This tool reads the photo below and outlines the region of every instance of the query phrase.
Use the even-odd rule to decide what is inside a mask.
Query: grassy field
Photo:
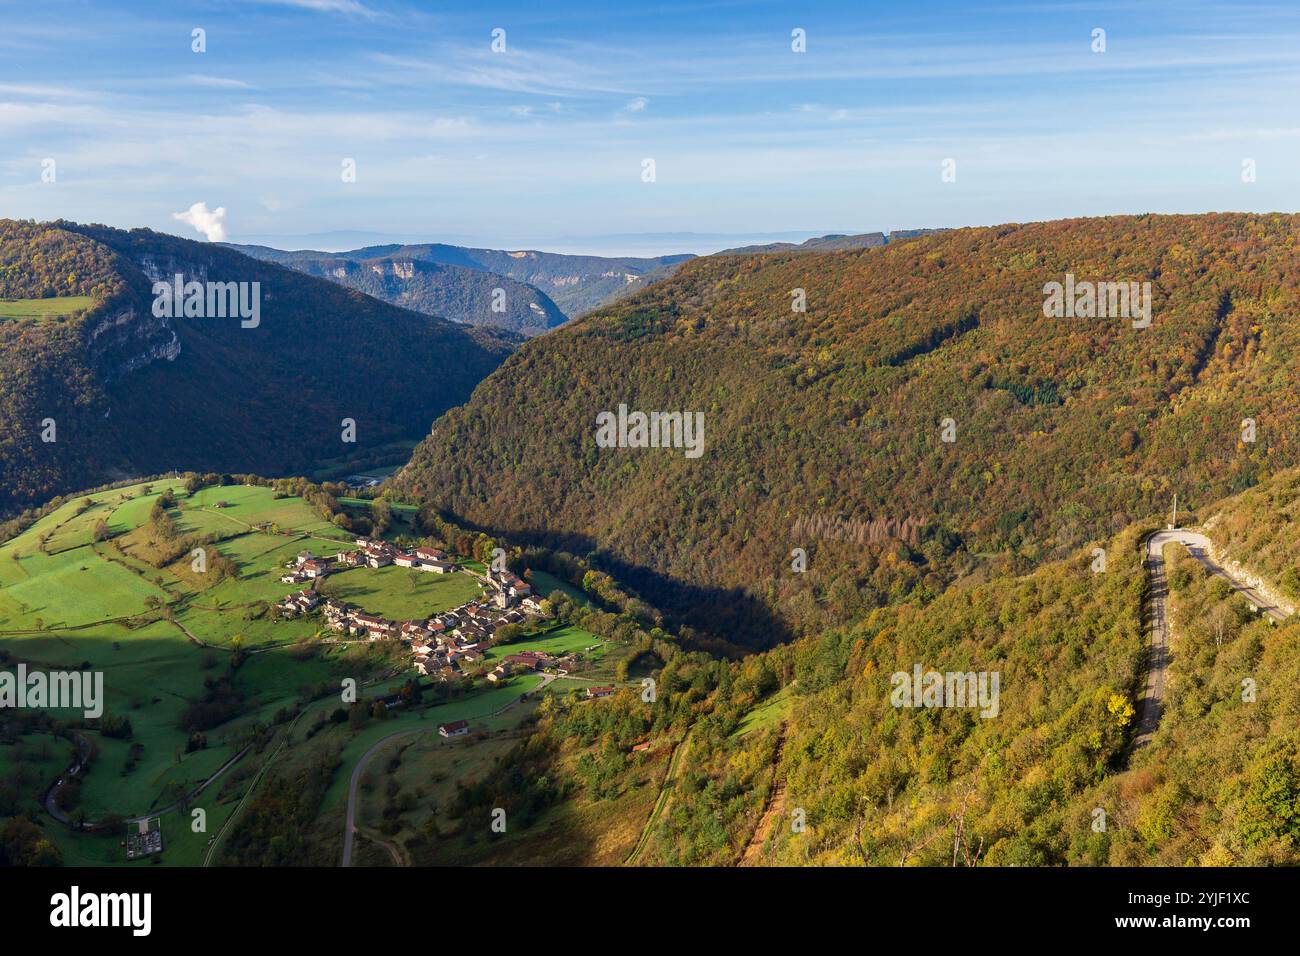
[[[490,762],[510,749],[486,740],[475,749],[456,755],[458,762],[451,764],[452,754],[416,744],[400,754],[401,762],[394,776],[400,788],[417,794],[416,808],[395,818],[400,827],[390,840],[399,843],[422,832],[430,819],[435,817],[440,830],[454,833],[429,842],[426,862],[438,865],[576,865],[621,866],[634,848],[661,792],[672,747],[666,746],[627,758],[632,769],[628,789],[611,798],[595,797],[583,791],[544,811],[529,825],[508,825],[505,835],[490,834],[487,820],[451,820],[446,812],[459,780],[480,778],[491,769]],[[572,780],[574,766],[586,751],[580,746],[566,749],[557,757],[556,776]],[[385,796],[377,786],[371,800],[382,814]],[[376,821],[375,806],[367,806],[366,822]]]
[[[789,685],[761,702],[746,714],[732,736],[741,736],[753,731],[773,726],[782,722],[788,717],[792,703]]]
[[[391,620],[413,620],[451,609],[479,596],[484,590],[478,579],[466,573],[438,574],[390,565],[379,569],[360,568],[343,571],[327,577],[319,589],[322,594],[357,605]]]
[[[0,318],[45,318],[69,315],[89,309],[95,304],[95,300],[88,296],[66,296],[34,299],[0,300]]]
[[[548,573],[537,570],[532,570],[530,580],[535,594],[543,598],[558,590],[566,594],[576,603],[588,606],[591,602],[587,595],[577,588]]]
[[[227,649],[237,636],[245,647],[288,645],[313,636],[320,624],[313,619],[277,623],[265,607],[292,589],[278,580],[282,564],[302,549],[327,554],[347,545],[346,536],[301,499],[277,496],[271,489],[237,486],[204,489],[189,497],[179,481],[161,481],[102,492],[69,501],[0,548],[0,649],[30,668],[103,672],[105,714],[130,721],[129,738],[106,737],[94,730],[79,731],[95,746],[95,759],[82,777],[77,810],[93,821],[111,813],[128,816],[157,811],[204,781],[247,744],[255,722],[267,722],[277,710],[297,707],[305,688],[332,684],[347,676],[365,680],[379,664],[368,647],[325,646],[306,653],[278,647],[247,657],[235,669]],[[155,567],[156,547],[146,526],[152,506],[169,487],[179,503],[169,514],[182,534],[214,534],[219,540],[209,547],[233,560],[237,574],[224,580],[192,571],[188,553],[166,567]],[[53,756],[34,765],[30,747],[0,747],[0,793],[11,784],[43,790],[68,761],[69,742],[47,737]],[[45,825],[73,863],[125,862],[118,840],[71,833],[45,817]],[[207,839],[164,815],[167,862],[195,863]],[[209,700],[215,681],[228,688],[227,708],[202,721],[205,746],[189,748],[192,707]],[[96,527],[106,525],[112,538],[96,541]],[[51,711],[61,719],[77,718],[79,712]],[[450,597],[457,585],[445,583],[442,592]]]
[[[557,656],[572,652],[582,653],[585,659],[595,661],[600,660],[606,652],[605,642],[589,632],[569,625],[564,626],[535,638],[527,638],[507,644],[496,646],[489,649],[486,655],[489,660],[498,659],[506,655],[520,653],[526,651],[536,651]],[[589,652],[584,649],[599,645]]]
[[[278,581],[284,565],[305,549],[321,556],[351,547],[351,536],[324,520],[307,502],[263,488],[232,485],[186,493],[180,479],[143,483],[71,500],[10,541],[0,543],[0,649],[33,668],[103,672],[106,715],[130,720],[128,737],[107,737],[96,728],[77,730],[95,749],[72,812],[91,820],[160,812],[165,848],[161,858],[130,865],[199,866],[208,846],[266,760],[277,771],[307,766],[326,755],[337,760],[312,831],[315,839],[340,841],[348,781],[357,761],[372,744],[397,731],[416,730],[397,785],[421,787],[421,807],[403,827],[433,818],[463,781],[474,779],[509,749],[536,710],[541,675],[519,675],[501,686],[481,683],[448,700],[368,719],[360,727],[321,720],[340,706],[331,689],[350,676],[372,697],[394,692],[411,674],[382,659],[381,645],[318,643],[323,623],[316,616],[280,621],[267,606],[296,588]],[[7,812],[31,811],[73,866],[127,865],[120,837],[73,832],[44,815],[39,802],[47,786],[71,761],[72,743],[46,734],[32,734],[0,747],[0,826]],[[320,590],[394,620],[422,618],[480,596],[483,587],[471,573],[440,575],[392,567],[343,571],[322,581]],[[628,650],[568,625],[490,652],[491,659],[525,650],[582,654],[581,675],[607,681]],[[150,512],[165,489],[177,499],[168,514],[180,535],[209,536],[204,550],[233,562],[232,577],[197,571],[150,523]],[[241,752],[247,754],[194,803],[207,812],[207,832],[193,833],[188,813],[164,812]],[[471,738],[450,743],[436,736],[437,724],[463,719],[475,729]],[[190,746],[192,729],[204,706],[218,706],[215,716],[202,718],[202,746]],[[580,680],[556,680],[546,693],[567,694],[589,685]],[[392,862],[386,850],[373,841],[357,858]],[[302,707],[306,711],[291,736],[282,720]],[[275,741],[262,749],[247,750],[256,730]],[[363,825],[368,825],[382,796],[363,803]],[[553,579],[543,575],[536,586],[571,590]],[[370,769],[383,777],[388,751]],[[621,853],[631,831],[610,844]],[[62,719],[78,718],[78,713],[54,711]]]
[[[372,499],[343,496],[337,499],[340,504],[350,509],[354,509],[363,514],[369,514],[372,509]],[[408,523],[412,520],[419,510],[416,505],[394,502],[390,502],[391,511],[395,518]]]

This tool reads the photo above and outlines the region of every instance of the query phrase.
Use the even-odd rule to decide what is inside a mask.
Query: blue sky
[[[224,211],[225,238],[285,245],[350,245],[336,234],[605,252],[710,251],[743,238],[995,223],[1126,212],[1300,209],[1300,4],[1198,3],[653,2],[410,3],[393,0],[223,0],[219,2],[0,2],[0,216],[104,222],[202,236],[174,215],[200,203]],[[206,30],[207,52],[191,52],[191,30]],[[794,28],[806,30],[806,53],[790,49]],[[1106,52],[1092,52],[1094,28],[1106,30]],[[956,182],[942,182],[943,160],[956,160]],[[342,182],[342,162],[356,160],[356,182]],[[1242,183],[1244,159],[1255,160],[1256,182]],[[45,159],[55,160],[56,182],[41,181]],[[505,52],[490,49],[496,28],[505,29]],[[655,161],[655,182],[642,182],[646,158]]]

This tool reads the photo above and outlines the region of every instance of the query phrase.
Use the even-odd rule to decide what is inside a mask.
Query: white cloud
[[[628,102],[624,108],[625,112],[634,113],[644,111],[648,104],[648,100],[644,97],[636,97]]]
[[[371,16],[375,13],[356,0],[259,0],[263,3],[295,7],[303,9],[326,13],[338,13],[359,14]]]
[[[209,241],[216,242],[222,242],[226,239],[225,222],[226,210],[223,206],[213,210],[209,210],[205,202],[197,202],[184,212],[172,214],[174,219],[191,225],[199,232],[204,234]]]
[[[184,78],[184,82],[189,85],[220,89],[252,89],[251,85],[238,79],[202,74],[192,74]]]

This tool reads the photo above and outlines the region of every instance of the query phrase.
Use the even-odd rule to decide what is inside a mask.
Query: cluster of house
[[[548,655],[534,651],[526,651],[515,654],[507,655],[501,659],[497,666],[486,675],[487,681],[498,682],[518,673],[534,672],[555,665],[558,661]]]
[[[281,578],[282,583],[297,584],[321,578],[335,570],[363,567],[378,568],[391,565],[442,574],[454,572],[458,568],[443,551],[429,547],[417,547],[407,551],[399,550],[388,542],[359,536],[355,541],[356,549],[338,553],[333,557],[314,557],[309,551],[301,552],[293,563],[286,565],[287,571]]]
[[[285,596],[275,607],[286,618],[310,613],[320,607],[328,629],[371,640],[401,640],[411,647],[414,668],[419,674],[449,677],[466,664],[481,660],[498,627],[522,623],[541,612],[541,602],[532,592],[531,586],[511,572],[489,571],[485,579],[491,593],[453,609],[421,620],[391,621],[357,606],[333,599],[323,599],[313,586]],[[334,560],[313,557],[309,552],[300,553],[281,580],[287,583],[315,581],[335,567],[381,567],[390,564],[442,573],[455,570],[457,566],[438,549],[419,547],[403,553],[385,542],[358,537],[356,551],[341,552]],[[486,676],[493,682],[525,670],[539,670],[557,662],[546,655],[529,652],[508,656]]]

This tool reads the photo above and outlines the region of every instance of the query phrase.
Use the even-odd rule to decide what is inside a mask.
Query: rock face
[[[173,361],[181,354],[181,339],[171,319],[154,317],[151,311],[143,311],[133,304],[119,308],[106,310],[86,324],[86,342],[90,361],[100,372],[106,385],[110,385],[156,361]]]
[[[325,278],[395,305],[469,325],[506,329],[529,337],[543,333],[563,323],[567,318],[547,296],[526,283],[480,270],[401,257],[382,257],[359,261],[339,258],[297,259],[284,263],[300,272]]]

